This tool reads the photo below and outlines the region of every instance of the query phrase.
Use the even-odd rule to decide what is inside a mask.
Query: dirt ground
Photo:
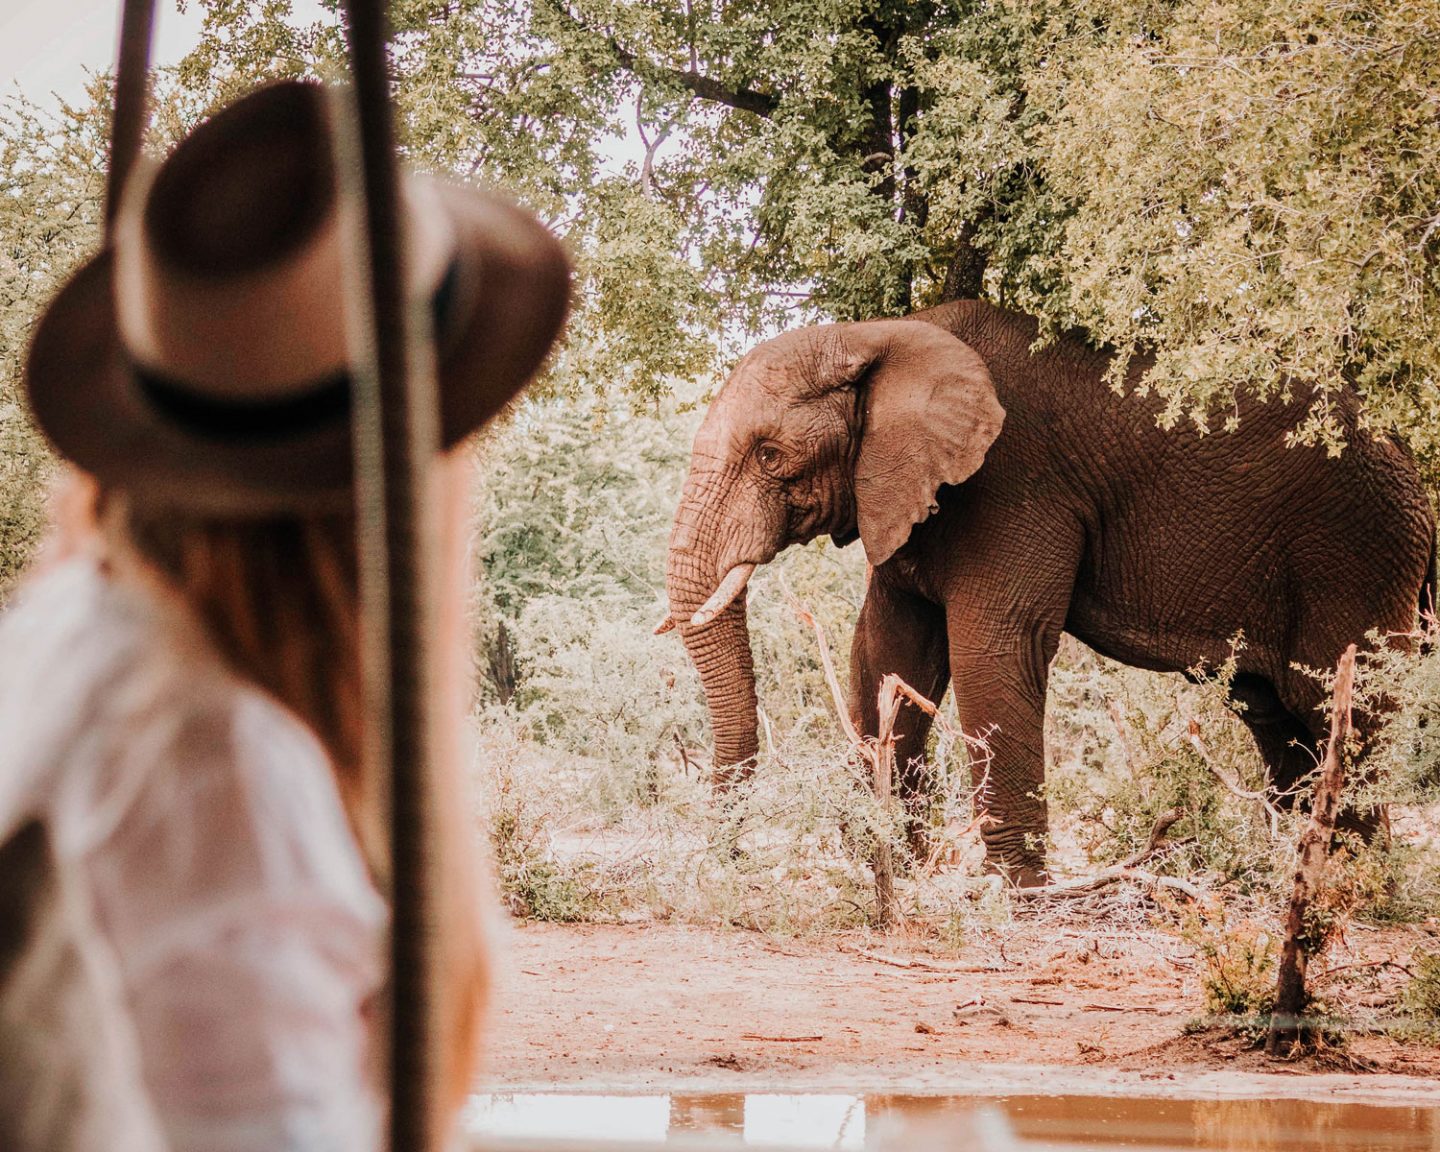
[[[1392,1040],[1363,1026],[1393,1007],[1406,959],[1439,928],[1359,928],[1319,965],[1328,998],[1357,1026],[1344,1045],[1320,1058],[1278,1063],[1220,1029],[1186,1029],[1203,1010],[1194,950],[1168,932],[1113,929],[1095,919],[1017,924],[997,939],[940,957],[900,939],[855,934],[812,941],[770,938],[758,933],[667,925],[515,925],[498,993],[498,1035],[487,1080],[492,1090],[634,1091],[680,1085],[703,1091],[861,1091],[901,1085],[926,1091],[1092,1091],[1143,1083],[1156,1096],[1176,1090],[1310,1095],[1440,1103],[1440,1049]]]

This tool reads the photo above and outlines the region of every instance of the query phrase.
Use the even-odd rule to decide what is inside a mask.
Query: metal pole
[[[146,98],[147,76],[154,21],[154,0],[125,0],[123,5],[116,74],[104,222],[107,239],[118,208],[124,184],[141,150],[146,120]]]
[[[358,125],[359,164],[342,166],[342,176],[363,199],[366,258],[357,262],[368,272],[374,361],[359,356],[355,374],[356,492],[362,571],[362,605],[369,643],[365,655],[375,768],[390,781],[391,884],[390,1147],[395,1152],[428,1152],[437,1146],[432,937],[433,910],[427,860],[430,818],[426,767],[431,757],[427,663],[426,481],[438,444],[436,397],[425,318],[407,304],[399,178],[387,56],[388,25],[386,0],[344,0]]]

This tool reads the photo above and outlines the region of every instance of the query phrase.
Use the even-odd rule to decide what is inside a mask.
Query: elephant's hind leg
[[[1242,672],[1233,677],[1230,694],[1232,701],[1241,706],[1240,717],[1251,732],[1266,766],[1269,785],[1277,795],[1279,805],[1288,809],[1294,805],[1302,782],[1317,766],[1318,749],[1313,731],[1287,708],[1270,680],[1258,674]]]
[[[1265,762],[1270,784],[1281,808],[1308,807],[1309,791],[1306,780],[1318,767],[1328,735],[1323,693],[1316,684],[1308,689],[1304,707],[1310,718],[1309,724],[1286,705],[1271,682],[1256,674],[1240,673],[1232,684],[1232,698],[1246,705],[1240,715],[1251,732]],[[1337,830],[1354,833],[1369,841],[1384,825],[1384,810],[1374,806],[1361,809],[1347,807],[1337,815]],[[1356,717],[1363,748],[1372,733],[1364,719]]]
[[[937,705],[948,687],[949,671],[944,612],[936,605],[902,590],[889,587],[878,573],[872,580],[856,627],[851,655],[850,714],[864,736],[878,735],[878,693],[885,675],[894,674]],[[920,709],[908,706],[901,712],[895,746],[898,791],[907,809],[907,836],[912,854],[922,861],[928,853],[929,806],[933,788],[925,756],[932,719]]]

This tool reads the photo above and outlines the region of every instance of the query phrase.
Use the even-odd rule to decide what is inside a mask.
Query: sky
[[[0,76],[6,94],[13,94],[16,87],[31,99],[50,105],[57,95],[64,100],[80,99],[88,73],[113,67],[118,40],[120,0],[0,0]],[[158,63],[174,63],[194,44],[200,25],[200,14],[193,2],[186,13],[178,13],[174,0],[157,0],[154,56]]]
[[[19,91],[35,102],[54,108],[58,100],[78,101],[82,96],[88,73],[112,68],[117,48],[121,0],[0,0],[0,97]],[[190,0],[184,13],[179,11],[175,0],[156,0],[156,22],[152,52],[154,64],[176,64],[196,43],[201,25],[200,0]],[[618,174],[627,162],[638,163],[645,150],[631,125],[623,136],[610,141],[605,168]],[[324,16],[319,0],[290,0],[298,20],[308,22]]]
[[[13,94],[16,88],[35,101],[53,106],[56,98],[75,100],[82,96],[87,73],[112,68],[117,48],[121,0],[0,0],[0,93]],[[156,0],[156,22],[152,58],[159,64],[174,64],[193,46],[198,36],[202,17],[198,0],[191,0],[185,13],[179,12],[175,0]],[[317,0],[294,0],[293,9],[306,21],[321,13]]]

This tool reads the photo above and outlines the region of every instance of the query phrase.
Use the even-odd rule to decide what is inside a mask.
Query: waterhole
[[[883,1149],[910,1152],[950,1147],[976,1152],[1021,1148],[1179,1148],[1265,1150],[1440,1150],[1440,1108],[1278,1099],[1203,1099],[1028,1095],[986,1096],[711,1094],[682,1095],[492,1095],[472,1099],[467,1125],[482,1147],[555,1138],[581,1147],[590,1141],[617,1141],[640,1147],[697,1141],[772,1148]]]

